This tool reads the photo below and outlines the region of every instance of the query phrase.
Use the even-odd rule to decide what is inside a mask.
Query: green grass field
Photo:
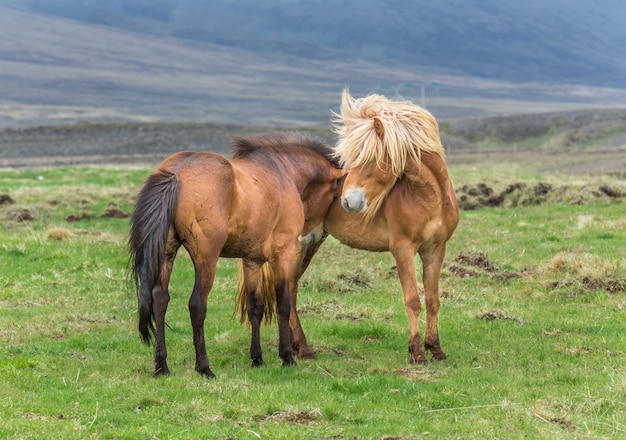
[[[262,329],[265,366],[254,370],[248,365],[249,329],[232,317],[236,290],[236,260],[221,260],[205,323],[209,356],[217,380],[207,380],[193,371],[194,358],[187,304],[194,272],[186,252],[181,252],[174,267],[167,330],[170,377],[152,378],[152,349],[142,344],[136,330],[136,298],[126,274],[128,218],[115,218],[115,213],[131,213],[134,195],[151,169],[66,168],[35,171],[0,171],[0,191],[15,202],[0,205],[0,438],[257,439],[423,439],[457,438],[618,439],[626,437],[626,206],[622,200],[577,205],[549,203],[462,211],[460,227],[450,241],[441,283],[440,338],[449,360],[419,366],[407,364],[408,325],[392,256],[352,250],[329,238],[303,279],[298,302],[303,325],[317,358],[283,369],[278,355],[276,323]],[[540,177],[510,164],[489,168],[456,165],[450,170],[456,186],[484,181],[497,188],[513,180],[534,183]],[[550,176],[551,182],[579,185],[581,178]]]

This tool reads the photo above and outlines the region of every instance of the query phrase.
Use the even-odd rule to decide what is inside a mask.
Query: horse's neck
[[[407,164],[403,177],[407,179],[413,187],[421,188],[421,196],[426,196],[431,192],[436,198],[438,193],[443,196],[448,196],[451,189],[450,181],[446,165],[444,159],[439,155],[432,153],[426,153],[422,155],[421,165],[412,161]],[[424,191],[426,188],[431,188],[432,191]]]
[[[307,162],[308,161],[289,161],[288,165],[293,170],[292,175],[292,179],[298,190],[301,195],[306,192],[307,189],[314,177],[318,171],[316,166],[312,165],[311,161]],[[304,164],[308,163],[308,166]]]

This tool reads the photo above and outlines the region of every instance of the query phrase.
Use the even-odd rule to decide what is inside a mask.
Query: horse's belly
[[[230,234],[220,253],[220,257],[231,258],[246,258],[252,260],[266,261],[268,257],[266,249],[267,248],[265,240],[261,239],[259,235],[255,236],[247,233],[243,233],[239,235]]]

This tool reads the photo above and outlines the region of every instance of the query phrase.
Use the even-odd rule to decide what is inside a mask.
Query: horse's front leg
[[[426,315],[426,324],[425,349],[430,350],[435,360],[443,360],[448,357],[441,348],[438,333],[438,314],[440,306],[439,285],[440,274],[443,263],[446,248],[444,244],[433,249],[429,249],[420,253],[423,265],[423,280],[425,293]]]
[[[420,319],[421,305],[418,288],[414,261],[415,253],[411,245],[393,247],[391,251],[395,259],[399,277],[403,292],[404,303],[409,322],[410,337],[408,347],[410,358],[410,363],[424,364],[428,362],[421,347],[420,330]]]
[[[295,260],[295,265],[292,267],[290,285],[290,323],[292,346],[294,352],[302,359],[309,359],[314,357],[314,351],[309,347],[307,339],[300,322],[297,310],[297,301],[299,280],[308,267],[313,257],[328,235],[324,234],[321,239],[313,243],[303,243],[299,241],[297,251],[297,257]]]

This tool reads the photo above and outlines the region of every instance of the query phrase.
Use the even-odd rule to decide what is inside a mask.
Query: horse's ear
[[[373,124],[375,131],[379,137],[381,140],[384,136],[384,127],[382,122],[379,118],[375,117],[373,119]]]

